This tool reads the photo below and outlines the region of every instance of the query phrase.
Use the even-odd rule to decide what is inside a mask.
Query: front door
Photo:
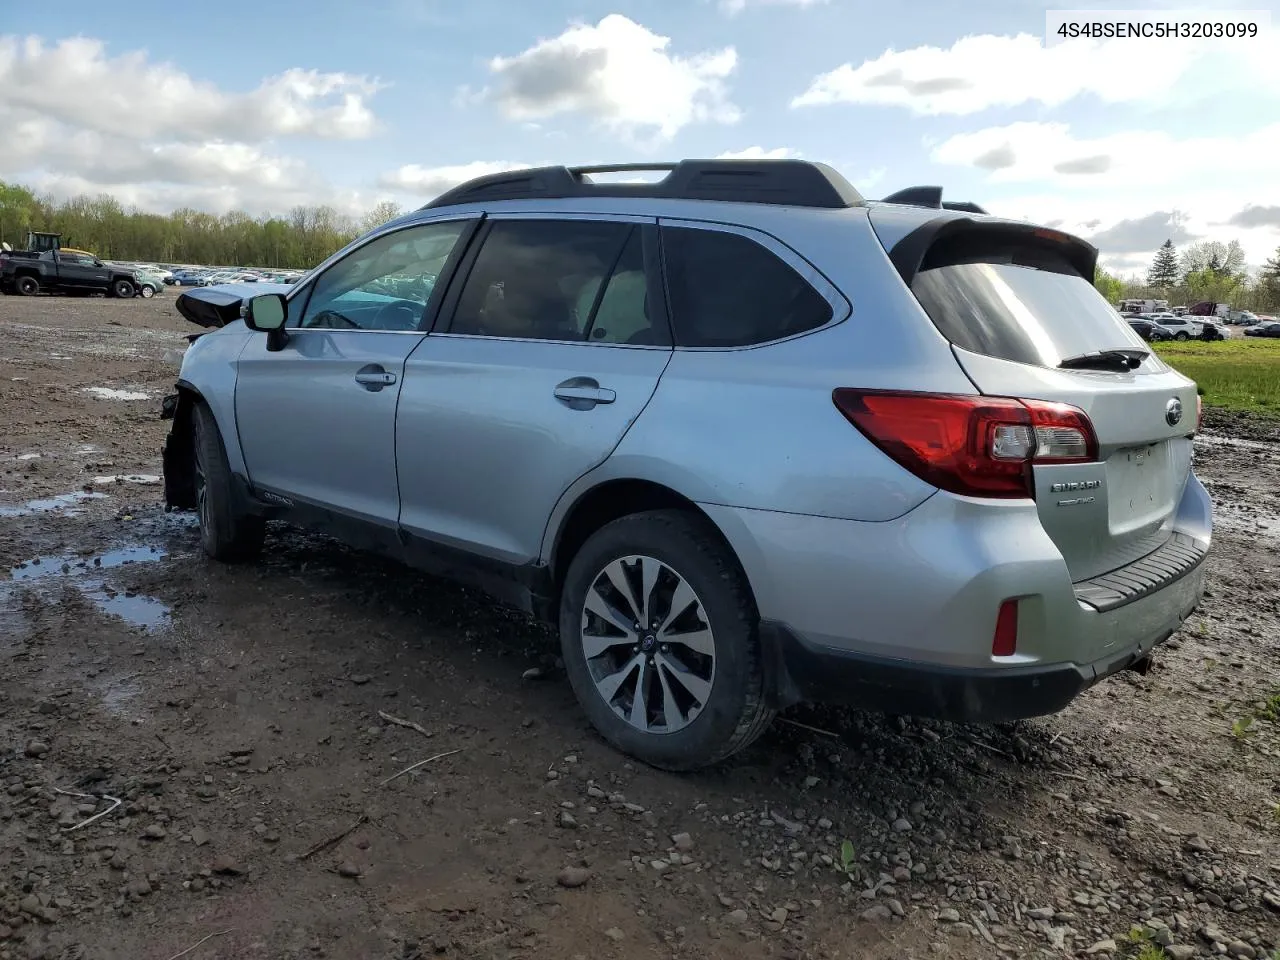
[[[671,355],[671,341],[658,276],[655,220],[636,217],[607,219],[508,215],[490,218],[461,284],[453,284],[437,330],[423,340],[407,361],[397,423],[396,449],[402,502],[401,526],[411,535],[509,563],[522,564],[537,558],[548,518],[568,486],[610,455],[652,396]]]
[[[349,252],[289,298],[288,340],[280,351],[268,351],[266,334],[252,336],[239,357],[235,403],[238,434],[250,482],[258,489],[355,519],[394,528],[399,510],[395,457],[396,408],[407,358],[422,339],[436,280],[475,221],[454,219],[401,228],[380,235]]]

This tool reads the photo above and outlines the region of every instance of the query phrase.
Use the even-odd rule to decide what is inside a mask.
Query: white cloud
[[[428,198],[436,196],[462,183],[477,177],[528,167],[529,164],[500,161],[474,161],[464,164],[435,167],[426,167],[415,164],[405,165],[380,176],[379,183],[382,187]]]
[[[1174,86],[1203,58],[1214,58],[1214,87],[1228,81],[1237,90],[1251,90],[1238,82],[1246,76],[1264,88],[1252,92],[1270,96],[1265,84],[1280,77],[1277,56],[1280,45],[1272,35],[1248,42],[1234,41],[1234,48],[1182,40],[1152,41],[1149,55],[1135,49],[1140,41],[1072,41],[1045,48],[1041,37],[1027,33],[1012,36],[985,34],[964,37],[947,48],[928,46],[888,51],[855,67],[851,62],[815,77],[806,91],[792,100],[792,107],[845,103],[902,107],[920,115],[968,115],[990,108],[1037,104],[1054,108],[1083,95],[1093,95],[1105,103],[1175,103]]]
[[[736,16],[748,7],[777,6],[783,6],[797,8],[805,8],[827,3],[830,0],[719,0],[719,7],[721,11],[731,16]]]
[[[305,182],[309,175],[303,163],[293,158],[272,155],[255,146],[240,142],[208,141],[200,143],[143,141],[126,135],[108,135],[92,130],[79,129],[55,121],[12,113],[0,105],[0,125],[14,134],[0,139],[0,171],[66,171],[87,182],[119,183],[130,182],[168,182],[182,184],[218,184],[224,187],[276,188]]]
[[[0,106],[58,120],[78,128],[110,133],[126,128],[144,127],[151,136],[190,140],[227,138],[253,140],[277,136],[303,136],[336,139],[356,139],[370,136],[378,126],[367,100],[380,86],[368,77],[293,68],[264,80],[250,93],[231,93],[194,79],[170,64],[151,62],[141,50],[110,58],[102,41],[83,37],[69,38],[49,47],[38,37],[4,36],[0,38]]]
[[[1099,137],[1076,137],[1066,123],[1021,122],[952,136],[933,148],[932,159],[940,163],[986,169],[990,183],[1046,183],[1062,189],[1083,189],[1093,192],[1145,188],[1184,188],[1191,184],[1255,178],[1260,190],[1266,191],[1280,165],[1280,122],[1238,136],[1178,138],[1161,131],[1132,130]]]
[[[235,209],[281,212],[294,205],[328,203],[347,211],[377,199],[335,187],[300,159],[281,152],[275,142],[281,138],[354,139],[371,135],[378,125],[366,102],[378,85],[367,78],[295,68],[266,79],[248,93],[231,92],[193,78],[169,64],[153,62],[137,51],[110,57],[101,41],[79,37],[48,45],[36,37],[0,36],[0,174],[60,199],[79,194],[111,194],[124,205],[160,213],[178,207],[196,207],[217,213]]]
[[[575,24],[555,38],[543,40],[513,57],[494,57],[488,65],[498,84],[479,95],[495,103],[508,118],[519,121],[536,121],[571,113],[586,115],[626,139],[648,138],[666,142],[691,123],[736,123],[741,113],[730,101],[726,81],[737,67],[737,52],[731,47],[684,56],[669,53],[670,40],[619,14],[610,14],[594,25]]]
[[[1205,240],[1240,241],[1251,264],[1260,264],[1273,254],[1280,243],[1280,229],[1243,229],[1225,222],[1258,196],[1249,184],[1214,182],[1204,186],[1172,190],[1160,186],[1149,190],[1128,189],[1112,193],[1082,194],[1049,191],[994,197],[969,196],[991,213],[1057,227],[1088,239],[1099,247],[1102,261],[1111,269],[1145,269],[1159,244],[1170,238],[1178,245]]]
[[[875,167],[860,175],[850,178],[852,183],[862,192],[867,193],[883,182],[888,172],[886,168],[882,167]]]
[[[295,206],[330,205],[341,214],[357,218],[365,214],[379,202],[391,198],[385,191],[368,191],[338,188],[320,178],[312,177],[302,182],[291,182],[272,188],[212,183],[190,184],[151,182],[93,180],[71,173],[54,173],[42,172],[24,179],[23,183],[41,194],[63,199],[79,196],[110,195],[126,209],[135,208],[149,213],[166,214],[181,208],[217,215],[242,210],[253,216],[268,214],[284,217]]]
[[[800,152],[788,147],[766,148],[759,146],[751,146],[741,150],[724,152],[717,155],[715,159],[737,160],[797,159],[801,157]]]

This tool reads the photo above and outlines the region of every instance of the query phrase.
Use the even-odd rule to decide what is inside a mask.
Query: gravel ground
[[[1196,465],[1215,497],[1218,525],[1205,604],[1147,674],[1112,678],[1056,717],[999,727],[963,727],[811,707],[790,713],[748,753],[717,771],[678,778],[631,764],[595,739],[573,701],[547,632],[466,592],[311,536],[273,530],[263,563],[226,569],[200,556],[190,518],[160,508],[160,396],[171,388],[185,332],[170,294],[147,301],[0,298],[0,857],[0,958],[130,958],[272,958],[842,958],[1137,956],[1144,937],[1171,957],[1270,957],[1280,946],[1280,699],[1280,562],[1280,432],[1261,423],[1211,415]]]

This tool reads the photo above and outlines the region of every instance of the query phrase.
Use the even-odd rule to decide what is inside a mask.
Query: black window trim
[[[288,326],[286,321],[286,329],[291,337],[294,333],[364,334],[385,334],[423,336],[430,331],[438,316],[453,275],[471,248],[476,235],[484,221],[484,214],[479,212],[453,213],[442,216],[428,217],[396,225],[391,228],[380,228],[354,241],[328,258],[285,295],[288,312],[291,316],[295,304],[300,304],[300,317],[304,316],[311,296],[319,279],[369,244],[403,231],[444,223],[462,223],[464,227],[443,267],[416,328],[412,330],[367,330],[359,328],[336,328]]]
[[[665,250],[663,246],[662,273],[665,305],[675,350],[691,352],[734,352],[758,349],[792,341],[824,331],[847,320],[853,313],[853,305],[833,282],[814,264],[773,234],[759,228],[726,221],[677,217],[659,217],[658,222],[659,235],[664,227],[690,229],[698,229],[735,234],[758,243],[793,269],[830,305],[832,313],[827,322],[817,327],[787,336],[756,343],[733,346],[689,346],[680,344],[676,338],[670,303],[670,286],[667,282]]]
[[[662,275],[657,216],[626,213],[547,211],[507,211],[486,215],[484,225],[473,239],[468,250],[451,278],[449,286],[435,319],[435,326],[429,331],[433,336],[506,342],[580,345],[601,348],[616,348],[632,350],[658,350],[669,352],[673,349],[674,338]],[[641,229],[650,314],[655,326],[666,332],[667,342],[662,344],[630,344],[581,340],[555,340],[520,337],[498,337],[490,335],[451,332],[457,307],[477,259],[496,222],[516,220],[551,221],[583,221],[631,224]],[[612,267],[597,295],[585,329],[589,330],[595,319],[595,313],[612,273]]]

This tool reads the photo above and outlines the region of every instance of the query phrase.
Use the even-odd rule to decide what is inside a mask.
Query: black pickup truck
[[[118,267],[106,265],[98,258],[84,253],[61,250],[46,250],[40,253],[5,251],[0,254],[0,292],[32,296],[45,292],[54,292],[88,294],[100,293],[108,296],[131,298],[137,291],[137,279],[131,271]]]

